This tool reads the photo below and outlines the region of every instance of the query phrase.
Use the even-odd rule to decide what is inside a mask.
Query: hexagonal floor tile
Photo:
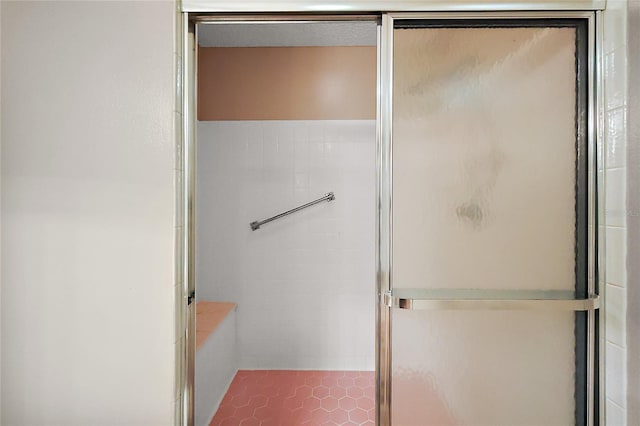
[[[242,370],[237,373],[210,424],[214,426],[230,425],[234,426],[247,425],[279,425],[283,426],[308,424],[316,426],[324,424],[337,425],[341,424],[363,426],[372,424],[372,415],[375,411],[375,376],[373,371],[308,371],[286,370],[262,370],[258,371]]]

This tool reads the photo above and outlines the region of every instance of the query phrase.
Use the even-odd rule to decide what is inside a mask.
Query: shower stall
[[[332,419],[372,425],[375,415],[375,322],[376,59],[377,25],[374,20],[361,22],[272,23],[206,23],[198,27],[198,110],[196,164],[196,333],[201,339],[196,355],[196,424],[206,424],[218,408],[211,424],[218,425],[254,419],[280,424]],[[228,338],[218,336],[218,327],[209,335],[211,310],[221,302],[232,308],[221,322],[221,332],[231,328]]]
[[[186,279],[191,302],[184,315],[187,333],[185,395],[181,416],[198,424],[355,424],[359,425],[558,424],[597,425],[603,419],[601,284],[603,280],[602,177],[602,143],[599,137],[601,16],[598,2],[575,2],[571,8],[511,6],[498,11],[438,8],[389,12],[355,8],[340,14],[299,13],[233,14],[226,10],[197,10],[185,15],[185,214]]]

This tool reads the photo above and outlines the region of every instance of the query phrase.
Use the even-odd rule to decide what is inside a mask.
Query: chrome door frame
[[[318,0],[288,0],[270,1],[250,0],[226,1],[204,0],[178,0],[176,24],[176,43],[180,54],[176,61],[176,124],[177,154],[181,159],[176,181],[176,214],[178,225],[176,239],[176,344],[175,425],[192,425],[194,420],[195,324],[195,304],[186,304],[195,289],[195,226],[195,179],[196,67],[197,44],[195,26],[197,22],[228,22],[345,20],[370,19],[372,15],[382,15],[383,25],[378,27],[377,127],[376,274],[377,307],[376,312],[376,329],[377,423],[382,426],[391,425],[390,403],[391,399],[391,330],[389,301],[391,260],[391,139],[392,51],[393,19],[410,17],[445,18],[547,17],[577,17],[587,14],[593,16],[589,43],[595,58],[589,72],[589,141],[598,147],[589,155],[597,155],[597,164],[602,164],[602,66],[602,11],[606,6],[606,0],[489,1],[485,0],[437,1],[352,0],[337,2]],[[604,214],[604,176],[598,175],[596,188],[589,188],[598,194],[598,205],[590,206],[589,215],[592,232],[588,243],[595,245],[596,214]],[[599,413],[600,423],[604,425],[604,353],[599,345]],[[589,259],[601,282],[604,275],[604,238],[599,238],[597,258]],[[604,314],[599,318],[597,331],[594,313],[589,316],[590,341],[596,346],[595,335],[604,336]],[[595,379],[595,372],[591,371],[591,384]],[[595,273],[588,278],[595,283]],[[590,291],[599,292],[592,284]]]
[[[179,134],[178,154],[182,159],[182,183],[177,190],[179,194],[177,204],[182,212],[181,232],[176,239],[177,253],[176,267],[178,276],[182,276],[182,283],[176,287],[176,389],[175,425],[193,425],[195,416],[194,396],[195,376],[195,303],[188,304],[188,300],[193,299],[196,291],[195,278],[195,205],[197,110],[197,25],[265,23],[297,23],[331,21],[373,21],[378,23],[377,46],[377,68],[380,63],[380,13],[331,13],[325,14],[287,13],[255,14],[260,10],[254,10],[250,13],[218,13],[184,12],[184,5],[179,21],[181,63],[177,72],[178,77],[177,88],[181,112],[176,126]],[[379,96],[377,96],[376,123],[380,123],[379,108]],[[380,72],[378,68],[377,73],[377,90],[379,94]],[[379,145],[379,137],[376,135],[376,144]],[[376,325],[381,320],[376,317]],[[376,348],[379,343],[376,337]]]
[[[378,408],[380,425],[391,425],[392,323],[391,310],[395,308],[412,308],[413,304],[428,309],[481,309],[486,310],[555,309],[587,312],[586,329],[587,356],[586,399],[586,425],[604,424],[604,400],[603,359],[599,338],[604,331],[603,317],[598,321],[598,310],[601,304],[599,297],[604,268],[604,238],[597,239],[598,228],[597,213],[601,208],[604,183],[597,175],[598,165],[603,164],[602,151],[601,95],[600,90],[602,63],[602,16],[600,11],[588,10],[560,11],[548,10],[544,11],[478,12],[395,12],[383,14],[382,21],[381,72],[380,81],[381,115],[379,156],[381,160],[379,171],[378,215],[380,219],[378,240],[378,287],[381,291],[380,314],[382,319],[378,333],[380,340],[385,343],[380,350],[379,375],[385,379],[380,381]],[[475,20],[558,19],[584,19],[588,20],[587,73],[587,200],[587,299],[581,300],[427,300],[409,301],[395,297],[393,293],[392,274],[393,269],[392,230],[393,211],[392,206],[392,174],[393,60],[393,39],[394,21],[401,19]],[[596,407],[596,388],[599,393]]]
[[[582,11],[603,10],[606,6],[606,0],[525,0],[521,1],[507,0],[371,0],[345,0],[341,1],[319,0],[181,0],[181,8],[182,12],[243,13],[316,13],[335,14],[365,12],[383,13],[389,12],[474,12],[523,11]]]

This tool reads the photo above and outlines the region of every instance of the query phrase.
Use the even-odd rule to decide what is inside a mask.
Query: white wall
[[[609,0],[605,14],[604,55],[604,95],[605,145],[603,172],[605,180],[605,210],[604,215],[606,260],[605,269],[605,340],[604,345],[605,367],[605,403],[606,425],[611,426],[627,425],[627,391],[626,368],[627,360],[626,323],[627,289],[626,264],[627,213],[626,204],[627,181],[626,174],[626,159],[627,135],[626,130],[627,102],[626,89],[627,53],[626,0]]]
[[[198,122],[197,207],[197,292],[199,300],[233,301],[238,304],[238,344],[240,368],[311,369],[374,369],[375,286],[375,121],[266,121]],[[251,232],[249,224],[320,197],[331,191],[335,192],[336,201],[314,206]]]
[[[164,425],[173,423],[174,393],[174,222],[174,26],[175,6],[173,2],[2,2],[2,264],[2,425]]]

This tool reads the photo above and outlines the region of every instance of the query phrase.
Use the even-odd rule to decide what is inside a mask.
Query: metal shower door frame
[[[178,88],[182,112],[179,123],[181,144],[178,148],[182,161],[182,180],[178,205],[182,212],[181,234],[177,236],[177,274],[182,277],[182,284],[178,286],[176,298],[176,384],[177,402],[175,412],[175,423],[182,425],[193,425],[195,416],[194,396],[195,386],[195,305],[195,274],[195,190],[197,95],[197,25],[269,23],[342,22],[370,21],[377,22],[377,89],[380,85],[379,78],[380,19],[381,13],[333,13],[323,14],[285,13],[254,14],[260,10],[253,10],[252,13],[208,13],[182,12],[180,24],[181,28],[182,60],[178,75]],[[335,198],[332,192],[306,206],[324,200],[330,201]],[[379,96],[377,96],[376,123],[380,123],[379,110]],[[300,208],[296,208],[284,213],[288,214]],[[376,136],[377,145],[380,139]]]
[[[598,194],[603,194],[604,182],[597,176],[598,164],[602,164],[600,109],[600,84],[596,84],[601,77],[601,13],[593,10],[549,11],[479,12],[396,12],[383,14],[380,53],[380,101],[378,187],[378,256],[377,284],[380,296],[378,337],[380,341],[378,371],[379,381],[377,414],[379,425],[391,425],[392,385],[392,309],[462,310],[470,309],[493,310],[565,310],[586,313],[584,336],[586,343],[586,362],[584,424],[589,426],[604,424],[603,381],[602,370],[603,358],[599,353],[599,338],[604,329],[604,321],[600,320],[598,310],[601,304],[599,287],[604,269],[603,252],[604,241],[598,239],[598,211],[602,208],[598,201]],[[393,144],[393,47],[394,23],[398,20],[437,20],[441,27],[447,27],[446,22],[481,21],[511,21],[536,20],[582,19],[587,21],[586,118],[586,189],[587,217],[585,242],[587,254],[584,294],[573,300],[533,299],[435,299],[421,298],[413,299],[394,290],[392,281],[393,269],[392,234],[393,212],[392,206],[393,194],[392,148]]]
[[[588,17],[591,23],[590,28],[589,51],[593,55],[589,70],[589,192],[592,196],[589,208],[591,260],[590,294],[598,294],[597,284],[604,273],[604,238],[596,246],[597,216],[604,210],[600,201],[596,207],[596,194],[603,200],[604,177],[595,178],[596,164],[602,164],[601,81],[602,57],[602,25],[601,12],[607,3],[603,0],[541,1],[518,2],[460,1],[454,4],[450,1],[347,1],[325,5],[323,1],[301,0],[269,2],[239,1],[183,0],[179,6],[176,42],[181,46],[176,73],[177,112],[176,116],[177,150],[182,166],[177,183],[176,209],[180,224],[176,237],[176,387],[175,425],[192,425],[194,420],[195,324],[195,303],[190,303],[195,293],[195,171],[197,48],[196,25],[201,23],[294,22],[333,20],[381,20],[378,26],[377,128],[376,183],[376,290],[377,294],[376,321],[376,416],[378,425],[391,425],[391,312],[393,301],[391,294],[390,272],[392,267],[391,250],[391,179],[393,20],[398,19],[480,19]],[[603,356],[597,356],[598,335],[603,336],[604,319],[591,310],[588,322],[592,357],[597,358],[589,379],[593,391],[595,381],[599,382],[600,392],[588,399],[598,406],[600,423],[604,424],[604,396]],[[597,424],[598,420],[591,417],[588,424]]]

